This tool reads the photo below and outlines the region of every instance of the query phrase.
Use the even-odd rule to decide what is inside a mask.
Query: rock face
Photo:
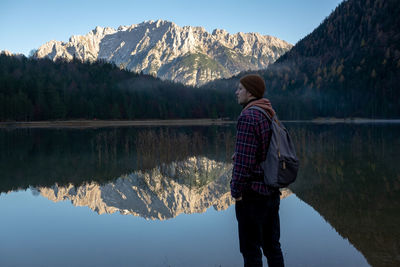
[[[132,215],[154,220],[154,219],[163,220],[175,217],[182,213],[188,214],[197,213],[202,213],[212,206],[217,210],[224,210],[234,203],[230,194],[231,164],[219,162],[202,157],[191,157],[184,161],[176,162],[167,165],[163,165],[145,172],[139,171],[122,176],[111,183],[100,185],[96,183],[92,183],[77,187],[73,185],[65,186],[54,185],[50,188],[43,187],[32,189],[34,193],[39,193],[43,196],[56,202],[70,199],[74,206],[87,206],[100,214],[118,212],[125,215]],[[287,197],[292,193],[289,189],[284,189],[281,197]]]
[[[292,45],[275,37],[262,35],[255,33],[242,33],[230,34],[224,30],[214,30],[211,34],[201,27],[193,27],[189,26],[181,27],[169,21],[158,20],[156,21],[149,21],[129,26],[121,26],[117,29],[97,27],[84,36],[72,36],[67,43],[53,40],[39,47],[35,55],[38,58],[49,58],[53,60],[60,58],[70,60],[74,58],[85,61],[105,60],[127,70],[149,74],[165,79],[183,83],[187,85],[199,86],[209,81],[220,78],[227,78],[242,71],[264,69],[292,47]]]

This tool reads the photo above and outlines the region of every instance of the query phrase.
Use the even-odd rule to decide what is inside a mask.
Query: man
[[[263,97],[265,90],[265,83],[262,77],[258,75],[251,74],[242,77],[235,93],[236,94],[238,103],[242,105],[243,109],[238,119],[235,152],[233,159],[234,163],[231,184],[231,195],[236,201],[235,209],[238,223],[240,250],[244,259],[244,266],[262,266],[262,258],[261,247],[267,259],[269,266],[284,266],[283,257],[279,240],[280,236],[279,207],[280,201],[280,194],[279,189],[268,187],[264,182],[264,176],[260,163],[266,159],[269,144],[271,136],[270,123],[265,115],[257,109],[248,109],[253,106],[257,106],[262,108],[272,117],[275,113],[269,100]]]

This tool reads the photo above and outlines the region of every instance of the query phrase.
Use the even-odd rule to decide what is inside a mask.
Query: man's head
[[[254,74],[249,74],[241,78],[239,83],[238,88],[235,93],[239,104],[243,105],[249,102],[250,100],[254,99],[258,99],[263,97],[265,90],[265,84],[264,80],[261,76]]]

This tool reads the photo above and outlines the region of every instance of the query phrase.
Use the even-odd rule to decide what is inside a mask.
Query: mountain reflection
[[[122,176],[114,181],[103,185],[94,182],[83,185],[77,187],[73,185],[66,186],[38,187],[37,191],[45,197],[53,201],[61,201],[69,199],[75,206],[87,206],[100,214],[119,212],[125,215],[129,214],[149,219],[157,219],[162,220],[175,217],[180,214],[202,213],[212,206],[217,210],[224,210],[233,203],[229,190],[230,172],[230,164],[218,162],[202,157],[192,157],[184,161],[165,164],[148,171],[138,171]]]
[[[122,176],[114,181],[103,185],[94,182],[79,186],[74,185],[31,188],[34,193],[38,193],[55,202],[69,200],[76,206],[87,206],[99,214],[119,212],[124,215],[132,215],[154,220],[154,219],[163,220],[175,217],[182,213],[188,214],[205,212],[211,206],[217,210],[224,210],[234,203],[230,195],[230,184],[232,165],[227,163],[219,162],[202,157],[191,157],[184,161],[163,164],[151,170],[143,171],[138,171]],[[291,194],[290,189],[284,189],[282,196],[285,197]]]

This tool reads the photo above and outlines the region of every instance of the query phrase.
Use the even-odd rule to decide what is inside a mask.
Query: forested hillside
[[[7,56],[1,53],[0,58],[0,121],[20,121],[64,119],[112,119],[195,118],[209,118],[226,117],[239,111],[233,94],[224,90],[200,89],[158,79],[148,75],[138,74],[122,70],[111,64],[99,62],[91,63],[83,63],[77,60],[69,62],[60,60],[56,62],[46,59],[29,59],[24,57]]]
[[[294,119],[299,119],[321,117],[358,117],[381,118],[400,118],[400,21],[397,17],[400,13],[400,5],[398,0],[349,0],[344,2],[311,33],[300,41],[288,52],[280,58],[266,70],[258,72],[267,80],[267,95],[272,101],[279,113],[281,118]],[[206,88],[229,88],[238,81],[238,76],[228,81],[219,81],[208,84]]]

